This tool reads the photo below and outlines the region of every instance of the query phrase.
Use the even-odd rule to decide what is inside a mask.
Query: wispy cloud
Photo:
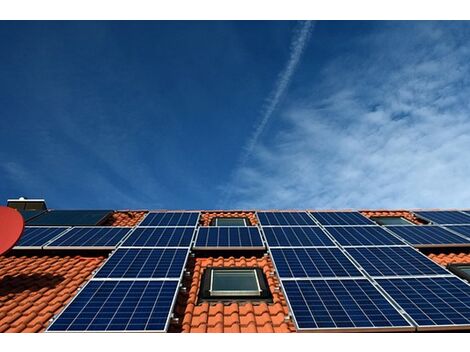
[[[351,53],[337,58],[323,69],[321,82],[305,89],[312,92],[311,97],[293,101],[281,112],[282,120],[289,128],[278,131],[267,143],[258,143],[253,150],[254,162],[240,168],[230,189],[236,200],[230,205],[238,208],[334,208],[468,207],[470,203],[470,189],[467,184],[470,171],[470,81],[469,44],[465,39],[469,34],[469,29],[451,30],[432,23],[419,23],[416,27],[399,30],[387,29],[363,37],[354,43],[359,53],[368,52],[367,58]]]
[[[266,101],[266,104],[262,111],[260,121],[256,128],[244,147],[237,163],[233,176],[244,166],[251,155],[258,142],[260,137],[269,121],[278,107],[287,90],[301,58],[304,50],[315,24],[313,21],[303,21],[294,34],[290,47],[289,57],[284,68],[280,73],[272,91]],[[232,195],[229,187],[229,191],[225,193],[224,200],[220,203],[225,203],[229,202]]]

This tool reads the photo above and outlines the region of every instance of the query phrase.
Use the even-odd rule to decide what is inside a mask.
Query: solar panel
[[[25,222],[26,222],[45,212],[45,210],[18,210],[22,216]]]
[[[417,276],[421,275],[425,276],[434,275],[449,275],[450,273],[416,250],[410,247],[360,247],[356,248],[348,248],[347,251],[370,276]]]
[[[47,331],[57,332],[74,331],[90,332],[96,331],[166,331],[178,283],[177,281],[97,281],[92,280],[87,284],[49,327]]]
[[[462,245],[469,244],[470,241],[439,226],[423,225],[415,225],[413,226],[390,226],[386,227],[405,240],[414,245],[443,245],[447,246],[456,245]]]
[[[25,227],[24,231],[18,242],[15,247],[40,248],[57,236],[68,229],[67,227]]]
[[[465,326],[470,327],[470,285],[455,277],[447,278],[416,278],[394,279],[377,279],[378,284],[405,310],[418,325],[418,330],[435,327],[460,327]]]
[[[111,227],[75,227],[66,233],[47,245],[46,248],[48,249],[60,247],[61,248],[115,248],[118,244],[127,234],[130,230],[130,228]]]
[[[369,219],[358,212],[310,212],[320,224],[325,225],[377,225]]]
[[[361,277],[363,276],[350,260],[337,248],[295,248],[271,249],[272,258],[275,264],[279,278],[312,278],[321,277],[323,278],[330,277],[334,278],[339,277]]]
[[[199,213],[197,212],[159,212],[157,213],[149,213],[142,222],[139,226],[180,226],[193,227],[197,224]]]
[[[188,249],[161,249],[135,248],[121,249],[116,250],[99,270],[94,278],[130,278],[153,279],[159,278],[170,279],[179,279],[186,262],[186,258],[188,253]]]
[[[164,228],[139,228],[135,229],[123,243],[120,247],[189,247],[191,243],[194,231],[194,228],[187,228],[168,227]]]
[[[413,329],[404,318],[368,280],[363,279],[347,280],[297,280],[283,281],[283,286],[292,310],[298,330],[346,330],[369,329],[373,330],[384,329]]]
[[[379,226],[362,226],[352,227],[348,226],[346,227],[327,227],[326,229],[342,246],[359,246],[392,245],[403,245],[405,243]]]
[[[453,226],[445,226],[446,228],[456,232],[468,238],[470,238],[470,225],[455,225]]]
[[[457,211],[420,211],[414,213],[417,215],[425,219],[433,222],[437,224],[470,224],[470,215]]]
[[[307,225],[315,225],[315,222],[310,218],[306,212],[257,212],[257,216],[262,226],[263,225],[272,226],[295,225],[303,226]]]
[[[311,226],[293,227],[284,226],[282,227],[262,227],[267,241],[270,247],[285,247],[300,246],[304,247],[311,246],[335,246],[331,239],[318,227]]]
[[[197,249],[248,249],[246,248],[255,249],[264,249],[264,245],[262,241],[260,233],[257,227],[200,227],[197,236],[196,242],[194,248]]]
[[[112,211],[110,210],[53,210],[44,213],[32,219],[27,224],[33,226],[93,226],[98,225],[106,219]]]

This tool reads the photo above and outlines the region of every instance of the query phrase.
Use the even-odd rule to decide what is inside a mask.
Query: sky
[[[50,209],[349,209],[470,208],[470,22],[294,21],[248,22],[244,21],[80,22],[28,22],[0,21],[0,199],[23,197],[45,198]]]

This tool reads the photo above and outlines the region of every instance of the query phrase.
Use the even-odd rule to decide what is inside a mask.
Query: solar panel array
[[[350,260],[343,254],[339,248],[327,248],[275,248],[271,249],[272,258],[276,264],[277,273],[280,278],[305,278],[328,277],[332,278],[345,277],[362,277],[362,275]]]
[[[45,247],[46,249],[61,248],[78,248],[111,249],[115,248],[118,244],[129,232],[131,228],[111,227],[75,227],[50,243]]]
[[[411,278],[389,279],[377,279],[378,284],[408,313],[418,326],[418,330],[429,328],[458,327],[460,326],[470,328],[470,285],[455,277],[445,277],[441,278]]]
[[[265,249],[258,227],[200,227],[196,239],[194,247],[196,249]]]
[[[161,227],[153,227],[149,228],[137,228],[130,234],[122,244],[122,247],[189,247],[191,243],[194,231],[194,228],[168,227],[163,228]]]
[[[75,298],[50,326],[47,331],[57,332],[72,331],[82,332],[105,331],[165,331],[168,324],[168,312],[171,311],[175,293],[178,285],[177,281],[97,281],[92,281],[83,288]]]
[[[112,254],[91,280],[75,297],[50,325],[47,331],[166,331],[190,249],[199,213],[168,213],[154,213],[149,217],[145,218],[143,224],[161,227],[140,227],[131,232]]]
[[[439,226],[425,225],[420,226],[413,225],[409,226],[388,226],[387,228],[400,237],[411,244],[417,246],[427,246],[431,245],[438,246],[467,245],[470,244],[470,241],[464,237],[453,233],[444,228]]]
[[[358,246],[399,245],[404,245],[405,243],[379,226],[344,226],[340,227],[327,227],[326,230],[331,236],[343,246]]]
[[[298,246],[302,247],[315,246],[334,246],[334,244],[328,236],[320,227],[314,226],[290,227],[286,226],[278,227],[265,227],[263,229],[267,242],[270,247],[293,247]]]
[[[66,227],[31,227],[27,226],[15,247],[16,249],[27,248],[36,249],[40,249],[52,240],[70,228]]]
[[[263,249],[267,245],[298,330],[351,330],[356,331],[424,330],[434,328],[470,327],[470,286],[416,250],[411,246],[455,246],[470,245],[470,217],[462,212],[416,212],[416,214],[440,225],[417,225],[379,226],[358,212],[335,212],[267,211],[256,213],[261,224],[256,227],[197,227],[199,212],[150,212],[135,229],[97,227],[53,228],[28,227],[17,248],[51,248],[117,248],[89,282],[51,324],[48,331],[164,331],[168,328],[169,320],[180,282],[191,248],[199,250],[225,249],[240,250]]]
[[[395,276],[446,275],[450,273],[416,250],[407,246],[402,247],[367,247],[347,248],[346,250],[370,276]]]
[[[149,213],[140,224],[139,226],[156,226],[175,227],[179,226],[188,227],[192,227],[196,226],[199,216],[199,212],[159,212],[155,213]]]
[[[453,225],[462,224],[470,224],[470,214],[458,211],[419,211],[414,213],[422,218],[431,221],[436,224],[455,224]]]
[[[299,330],[365,330],[369,331],[384,330],[425,330],[428,325],[442,327],[469,326],[469,285],[462,281],[415,249],[410,245],[461,245],[470,244],[466,237],[455,233],[468,233],[469,228],[445,227],[425,225],[378,226],[357,212],[311,212],[319,226],[268,226],[262,222],[262,229],[285,294]],[[394,287],[403,281],[411,284],[398,288]],[[446,306],[438,297],[447,295]],[[425,317],[433,321],[426,325],[421,321]],[[460,293],[450,290],[451,286],[460,288]],[[418,282],[425,282],[429,289],[419,286]],[[447,311],[439,318],[437,314],[443,309]],[[450,287],[446,294],[442,289],[446,285]],[[467,320],[461,317],[466,314]]]
[[[366,279],[356,279],[354,280],[295,280],[283,282],[284,289],[295,317],[297,325],[300,330],[321,330],[376,329],[411,329],[412,327],[382,294]]]
[[[159,278],[170,279],[179,279],[186,262],[186,258],[188,254],[188,249],[167,249],[145,248],[118,248],[111,256],[96,274],[94,278],[110,278],[119,279],[128,278],[151,279]]]
[[[282,226],[286,225],[295,226],[315,225],[315,222],[310,218],[306,212],[256,212],[261,225],[266,226]]]

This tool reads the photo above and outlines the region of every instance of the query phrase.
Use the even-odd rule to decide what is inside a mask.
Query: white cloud
[[[323,69],[321,82],[312,85],[312,96],[308,99],[292,99],[282,111],[282,123],[289,127],[279,131],[266,142],[255,147],[251,162],[238,169],[230,190],[236,200],[231,206],[238,208],[361,208],[470,207],[470,188],[468,184],[470,172],[470,65],[468,61],[470,46],[458,30],[445,30],[432,23],[417,23],[416,28],[395,30],[390,28],[360,39],[357,43],[358,55],[353,53],[339,57]]]

